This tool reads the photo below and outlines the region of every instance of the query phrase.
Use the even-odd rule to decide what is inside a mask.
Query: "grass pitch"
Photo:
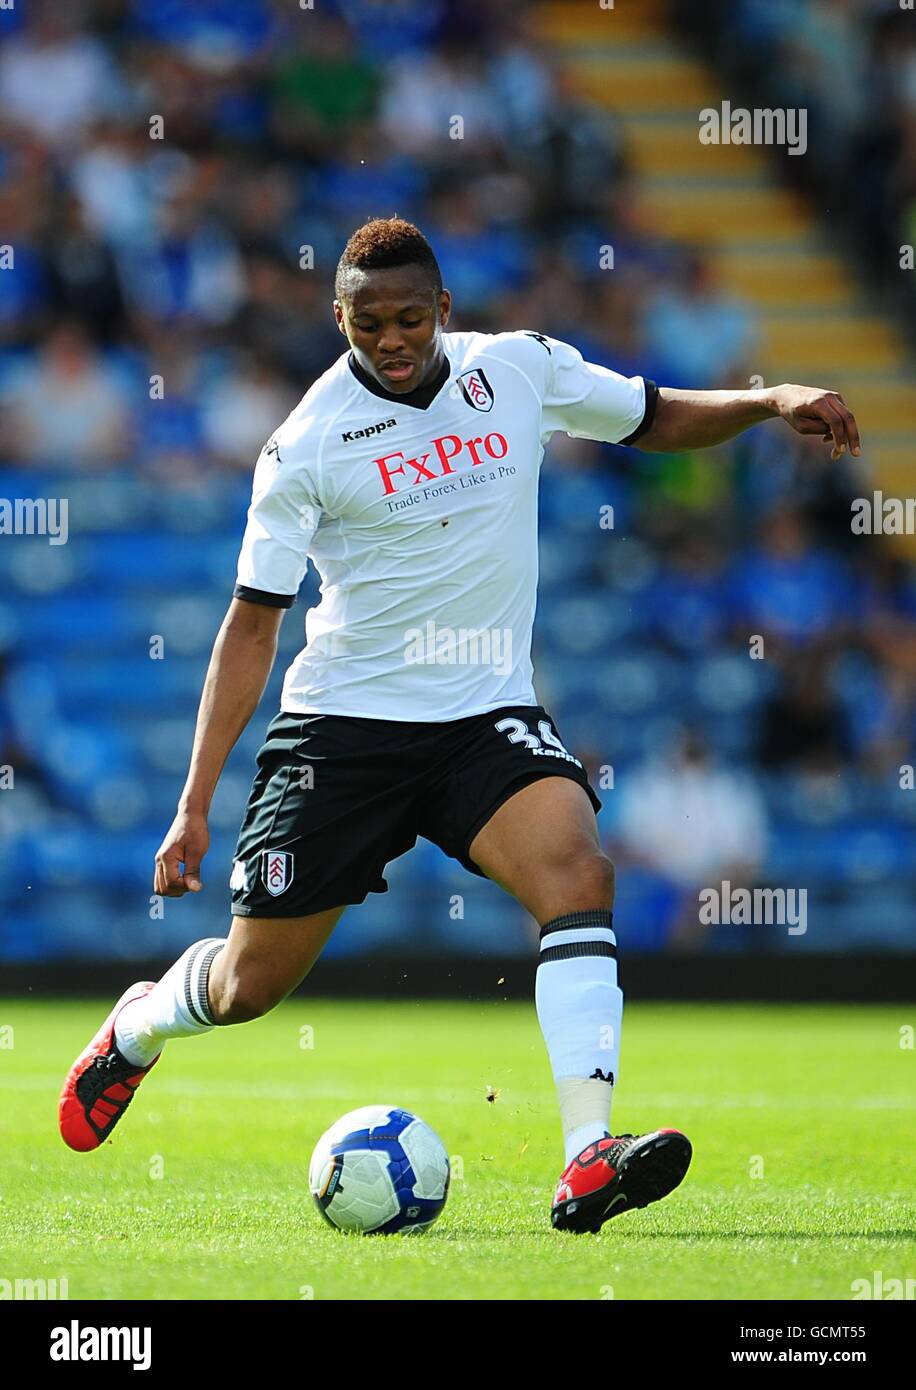
[[[642,1131],[668,1124],[684,1128],[694,1144],[694,1160],[683,1186],[658,1205],[614,1219],[595,1237],[552,1232],[547,1211],[563,1158],[552,1083],[532,1004],[335,1003],[292,1000],[265,1020],[170,1044],[110,1142],[92,1155],[71,1154],[56,1132],[56,1099],[65,1070],[110,1008],[111,1003],[0,1002],[0,1279],[67,1278],[70,1299],[690,1299],[851,1298],[853,1280],[916,1276],[916,1229],[912,1161],[916,1137],[916,1054],[900,1045],[911,1011],[898,1007],[628,1005],[613,1122],[614,1131]],[[393,1103],[418,1112],[442,1135],[456,1170],[446,1211],[429,1233],[419,1238],[345,1237],[324,1226],[307,1191],[307,1165],[313,1143],[326,1126],[347,1110],[368,1103]]]

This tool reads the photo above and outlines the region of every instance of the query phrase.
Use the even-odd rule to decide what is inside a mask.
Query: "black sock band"
[[[209,972],[214,958],[225,946],[225,940],[215,940],[211,938],[198,943],[188,956],[184,981],[184,990],[185,1002],[188,1012],[195,1021],[202,1026],[214,1026],[215,1022],[210,1007],[207,987]],[[195,967],[199,961],[200,965],[195,978]]]
[[[551,962],[591,956],[617,959],[617,948],[613,933],[613,911],[601,908],[576,911],[554,919],[543,926],[540,931],[539,966]],[[602,929],[606,935],[601,938],[576,939],[575,935],[567,936],[565,940],[557,940],[546,946],[545,941],[559,933],[576,933],[584,929]]]
[[[548,947],[542,947],[539,954],[539,965],[553,961],[591,956],[602,956],[617,960],[617,949],[615,944],[603,941],[584,941],[580,942],[569,942]]]
[[[540,932],[541,941],[548,934],[555,931],[568,930],[584,927],[613,929],[613,911],[609,909],[598,908],[594,909],[576,911],[556,918],[541,927]]]
[[[211,967],[214,959],[224,948],[224,943],[222,942],[211,947],[202,961],[199,977],[198,1000],[198,1007],[208,1023],[216,1025],[210,1005],[208,993],[208,980]]]

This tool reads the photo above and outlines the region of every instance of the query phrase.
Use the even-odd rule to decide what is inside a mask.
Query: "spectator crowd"
[[[37,730],[35,711],[87,726],[132,713],[73,707],[81,663],[111,640],[110,671],[124,693],[116,626],[95,622],[98,645],[67,651],[92,603],[133,593],[137,564],[114,543],[158,526],[164,548],[131,602],[183,593],[191,560],[178,543],[192,508],[226,544],[207,572],[207,593],[227,601],[251,468],[263,441],[344,346],[329,310],[335,261],[350,231],[368,216],[400,213],[429,235],[456,301],[454,328],[532,328],[574,342],[590,360],[670,386],[746,386],[757,332],[752,310],[723,289],[704,247],[676,243],[648,219],[636,171],[614,115],[586,100],[538,34],[535,5],[464,0],[324,0],[313,8],[275,0],[73,0],[0,9],[0,241],[15,257],[0,275],[0,458],[7,496],[14,487],[104,499],[72,514],[74,557],[55,570],[2,557],[8,622],[0,612],[0,762],[19,768],[25,820],[0,804],[8,856],[24,851],[22,837],[72,836],[71,867],[34,858],[35,930],[0,939],[0,954],[101,950],[104,922],[70,945],[54,936],[54,893],[79,883],[80,834],[133,835],[149,858],[172,813],[168,795],[85,797]],[[819,444],[764,425],[719,452],[666,459],[562,437],[550,449],[543,479],[543,583],[536,666],[567,742],[618,774],[601,819],[606,838],[633,866],[633,943],[659,948],[682,936],[683,893],[714,871],[759,878],[806,873],[826,897],[887,889],[886,942],[899,940],[916,816],[899,785],[916,733],[916,587],[912,571],[879,539],[850,536],[849,501],[865,485],[849,461],[830,466]],[[873,182],[885,242],[915,221],[916,46],[892,40],[876,4],[741,0],[723,7],[723,43],[744,44],[758,68],[786,53],[789,20],[806,13],[781,72],[785,90],[807,81],[820,93],[819,120]],[[206,652],[206,623],[184,651],[193,670],[168,717],[182,712],[186,741]],[[687,846],[668,835],[680,796],[706,824]],[[880,132],[862,119],[876,83],[890,92]],[[59,617],[16,626],[17,584],[20,616],[38,598]],[[870,25],[865,47],[847,44],[843,15]],[[167,773],[177,793],[178,766],[165,755],[149,774]],[[84,780],[110,775],[89,749]],[[766,661],[749,656],[750,635],[765,636]],[[615,508],[612,533],[597,523],[605,504]],[[600,247],[614,246],[614,270],[601,269]],[[147,775],[125,753],[124,778]],[[141,869],[125,881],[144,900]]]

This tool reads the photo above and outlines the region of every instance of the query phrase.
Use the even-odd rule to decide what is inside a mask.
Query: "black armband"
[[[296,595],[282,595],[248,587],[237,583],[233,591],[233,597],[249,602],[266,606],[286,609],[291,607],[296,602]]]
[[[618,441],[620,445],[626,446],[635,442],[650,429],[654,421],[658,398],[658,388],[656,382],[650,379],[644,378],[645,394],[645,405],[643,417],[639,425],[632,433],[622,440]]]

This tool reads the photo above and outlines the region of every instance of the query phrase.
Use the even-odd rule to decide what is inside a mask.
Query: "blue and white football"
[[[393,1106],[368,1106],[347,1113],[324,1133],[314,1149],[309,1168],[309,1186],[320,1212],[330,1224],[343,1231],[382,1234],[423,1232],[438,1218],[446,1202],[450,1175],[448,1153],[438,1136],[424,1121],[409,1112]]]

